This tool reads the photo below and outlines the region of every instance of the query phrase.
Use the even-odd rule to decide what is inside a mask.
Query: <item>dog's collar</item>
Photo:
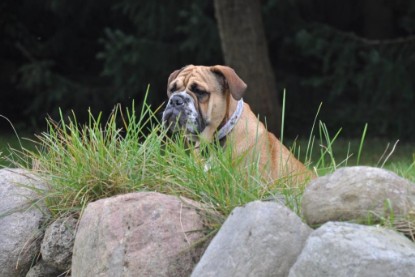
[[[243,111],[244,102],[243,99],[240,99],[237,104],[236,110],[234,112],[230,118],[222,127],[216,134],[216,138],[218,141],[222,139],[230,133],[238,121]]]

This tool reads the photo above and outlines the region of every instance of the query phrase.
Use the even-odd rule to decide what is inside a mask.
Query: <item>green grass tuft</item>
[[[258,165],[258,157],[251,157],[252,163],[245,163],[243,158],[234,158],[231,147],[224,149],[216,144],[202,144],[199,150],[185,143],[184,135],[168,136],[166,130],[162,126],[149,106],[144,105],[140,114],[136,115],[134,103],[131,108],[123,110],[119,105],[115,107],[108,120],[104,121],[101,114],[95,116],[89,111],[89,122],[84,125],[78,124],[75,114],[65,119],[61,113],[59,122],[47,119],[48,130],[36,137],[36,148],[17,150],[9,161],[20,167],[32,169],[43,178],[48,185],[44,198],[47,206],[55,217],[72,212],[80,213],[89,202],[119,194],[138,191],[153,191],[187,197],[200,202],[221,216],[219,221],[223,219],[236,207],[255,200],[278,197],[284,199],[291,208],[298,211],[302,191],[286,188],[284,179],[271,183],[267,182],[262,178]],[[214,222],[215,226],[221,222]],[[205,157],[202,153],[208,153]]]
[[[2,156],[9,164],[33,170],[45,180],[48,187],[43,196],[47,206],[55,218],[68,213],[81,213],[88,203],[99,199],[130,192],[143,191],[151,191],[187,197],[203,204],[209,209],[220,215],[211,222],[213,227],[218,227],[234,208],[255,200],[273,199],[277,198],[283,201],[293,210],[301,216],[301,199],[305,184],[294,186],[286,186],[287,180],[278,180],[272,183],[263,179],[260,172],[258,162],[259,157],[250,157],[251,164],[244,162],[244,157],[234,158],[230,147],[224,149],[216,144],[202,144],[199,150],[185,143],[183,134],[169,136],[155,115],[158,111],[153,111],[145,102],[137,115],[134,102],[130,108],[124,109],[118,104],[108,118],[104,120],[101,113],[96,116],[89,110],[89,121],[82,125],[78,123],[75,114],[66,118],[61,112],[59,121],[47,119],[48,130],[37,136],[32,142],[34,146],[7,149],[8,154]],[[361,140],[349,142],[337,141],[341,129],[332,136],[324,123],[317,120],[317,114],[308,141],[292,141],[292,150],[297,156],[301,156],[301,145],[306,145],[304,161],[319,175],[330,173],[340,166],[353,165],[367,162],[363,147],[367,129],[365,125]],[[379,163],[405,177],[415,181],[415,155],[411,161],[405,161],[401,164],[388,162],[395,147],[385,152],[384,158],[378,158]],[[313,133],[318,133],[317,139]],[[335,142],[341,146],[335,147]],[[352,155],[356,151],[357,157]]]

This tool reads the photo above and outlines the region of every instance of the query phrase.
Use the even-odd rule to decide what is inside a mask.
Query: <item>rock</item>
[[[25,276],[35,258],[39,253],[41,238],[43,234],[41,231],[41,226],[47,216],[46,210],[41,208],[42,204],[39,201],[36,206],[30,206],[39,197],[35,190],[40,189],[44,187],[38,179],[34,175],[27,171],[22,169],[0,169],[0,231],[0,276],[14,277],[15,276]]]
[[[63,272],[49,265],[42,260],[40,260],[34,267],[30,268],[29,272],[26,275],[26,277],[51,277],[62,276],[66,276]]]
[[[289,270],[296,260],[301,251],[306,240],[311,230],[308,226],[301,222],[300,218],[294,213],[286,207],[274,202],[264,202],[256,201],[250,203],[243,207],[235,208],[231,215],[227,219],[206,250],[200,261],[195,268],[191,276],[196,277],[215,276],[287,276]]]
[[[70,269],[72,256],[72,252],[75,238],[77,221],[73,216],[65,216],[67,217],[62,217],[53,222],[46,230],[41,246],[41,250],[42,258],[46,263],[62,271],[66,271]]]
[[[194,265],[199,260],[202,250],[195,243],[205,236],[203,221],[196,208],[201,205],[190,200],[185,201],[173,196],[169,196],[157,193],[147,192],[127,194],[100,200],[89,204],[82,215],[75,240],[72,264],[72,275],[77,277],[90,276],[189,276]]]
[[[415,244],[399,233],[379,227],[371,226],[366,226],[342,222],[330,222],[325,224],[313,232],[309,237],[301,254],[289,273],[289,277],[304,276],[312,277],[329,276],[347,277],[352,276],[394,276],[399,277],[408,276],[414,276],[415,268]]]
[[[390,201],[392,207],[392,211],[395,217],[405,217],[411,212],[415,212],[415,184],[393,173],[383,169],[363,166],[356,167],[346,167],[337,170],[332,174],[315,179],[308,186],[303,194],[302,205],[303,214],[307,223],[311,225],[317,224],[321,224],[330,221],[366,220],[370,214],[373,218],[386,215],[389,211],[387,202]]]

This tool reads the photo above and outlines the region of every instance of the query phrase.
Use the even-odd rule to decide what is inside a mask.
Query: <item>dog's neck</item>
[[[220,141],[226,137],[232,130],[234,126],[235,126],[242,114],[244,103],[242,98],[238,101],[234,100],[230,100],[227,105],[228,107],[224,122],[216,133],[216,138],[219,142]]]
[[[212,130],[212,126],[208,126],[202,131],[200,135],[187,137],[188,142],[194,142],[195,147],[198,148],[202,140],[206,143],[211,143],[217,141],[223,146],[225,145],[226,137],[233,129],[237,123],[243,112],[244,103],[242,99],[238,101],[234,99],[229,95],[226,101],[226,110],[225,115],[221,123],[216,129]]]

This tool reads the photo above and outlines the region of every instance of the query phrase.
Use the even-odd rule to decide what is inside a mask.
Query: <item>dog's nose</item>
[[[175,95],[173,96],[172,96],[169,102],[169,104],[173,106],[173,107],[177,107],[181,106],[185,103],[184,98],[180,95]]]

